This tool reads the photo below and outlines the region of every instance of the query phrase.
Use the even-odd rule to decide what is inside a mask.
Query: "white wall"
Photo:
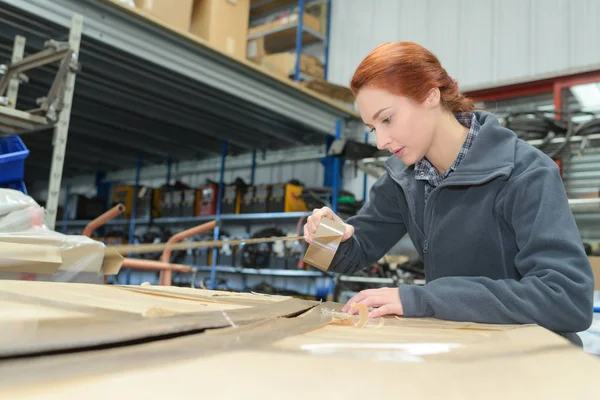
[[[331,34],[329,78],[332,82],[348,85],[354,70],[363,58],[375,47],[383,42],[403,40],[414,41],[428,48],[436,54],[451,76],[457,79],[463,90],[486,87],[493,87],[509,81],[528,81],[536,79],[543,75],[563,75],[569,71],[600,69],[600,1],[593,0],[333,0]]]

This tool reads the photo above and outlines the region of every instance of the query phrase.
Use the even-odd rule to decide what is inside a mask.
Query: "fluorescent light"
[[[577,102],[581,105],[582,109],[590,109],[594,110],[600,108],[600,83],[587,83],[589,84],[577,85],[570,88],[570,89]]]

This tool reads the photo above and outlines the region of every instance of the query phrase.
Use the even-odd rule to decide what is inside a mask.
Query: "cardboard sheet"
[[[304,399],[314,396],[333,399],[406,398],[433,399],[505,399],[509,398],[596,399],[600,388],[597,376],[600,360],[584,353],[562,338],[537,326],[510,326],[488,329],[445,327],[442,320],[437,326],[425,319],[421,325],[417,319],[410,327],[389,318],[383,328],[365,329],[328,325],[321,317],[320,306],[297,318],[280,318],[243,327],[222,329],[176,339],[101,351],[13,361],[9,364],[0,362],[0,397],[14,399],[105,398],[107,388],[124,397],[138,397],[146,399],[196,398],[198,394],[188,385],[200,376],[203,382],[213,383],[202,387],[202,395],[219,399],[258,398]]]
[[[319,303],[285,297],[210,291],[187,288],[159,288],[145,286],[135,287],[117,287],[109,285],[98,285],[44,282],[0,281],[0,306],[5,302],[8,308],[0,316],[0,327],[10,328],[12,333],[22,335],[18,341],[14,336],[0,336],[0,357],[12,357],[20,355],[45,353],[54,351],[86,348],[142,340],[151,340],[215,328],[246,325],[276,318],[297,315]],[[19,316],[24,312],[29,314],[24,317]]]

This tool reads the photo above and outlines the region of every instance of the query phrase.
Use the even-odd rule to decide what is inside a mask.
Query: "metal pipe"
[[[183,272],[190,272],[192,269],[192,267],[184,265],[167,263],[160,261],[152,260],[148,260],[133,258],[124,258],[122,266],[130,269],[141,270],[166,271],[170,272],[174,271]]]
[[[216,215],[216,221],[220,221],[222,209],[222,201],[224,190],[224,177],[226,160],[228,149],[228,142],[223,140],[222,144],[221,161],[220,176],[218,188],[217,206]],[[218,249],[214,248],[212,251],[211,270],[210,277],[210,289],[214,291],[216,284],[216,267],[217,263]],[[220,235],[220,228],[218,224],[214,229],[213,238],[214,240],[218,240]]]
[[[87,224],[82,233],[83,236],[91,237],[92,233],[97,229],[105,224],[109,221],[115,218],[121,214],[125,211],[125,206],[122,204],[118,204],[109,210]]]
[[[304,0],[298,0],[298,21],[296,33],[296,44],[295,51],[296,55],[294,75],[294,80],[299,82],[300,78],[301,54],[302,54],[304,26],[303,22],[305,2]]]
[[[171,244],[179,242],[187,238],[195,235],[216,228],[216,221],[211,221],[206,223],[205,223],[189,229],[178,233],[172,236],[167,242],[167,244]],[[161,272],[159,279],[159,285],[170,286],[172,277],[171,270],[165,270]],[[165,248],[161,256],[160,261],[164,264],[169,264],[171,256],[172,250],[171,248]]]

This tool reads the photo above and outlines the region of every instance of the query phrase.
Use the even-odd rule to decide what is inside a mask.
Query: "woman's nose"
[[[377,133],[376,136],[376,144],[378,149],[381,150],[385,150],[390,143],[389,137],[386,135],[381,134]]]

